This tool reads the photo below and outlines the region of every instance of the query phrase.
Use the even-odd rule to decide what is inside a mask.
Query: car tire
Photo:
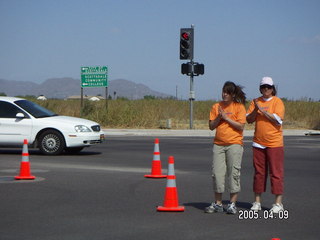
[[[64,149],[66,145],[65,146],[65,141],[63,136],[60,132],[53,130],[48,130],[44,132],[39,136],[39,142],[38,140],[39,146],[39,148],[42,153],[46,155],[57,155],[61,153]]]

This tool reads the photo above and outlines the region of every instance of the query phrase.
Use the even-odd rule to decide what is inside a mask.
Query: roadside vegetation
[[[190,116],[189,105],[189,101],[170,99],[159,99],[148,97],[144,99],[136,100],[130,100],[123,98],[114,100],[102,101],[94,102],[87,100],[84,101],[82,111],[81,108],[80,100],[48,100],[44,101],[38,100],[29,96],[27,98],[39,104],[60,115],[65,115],[86,118],[98,122],[105,128],[150,128],[152,129],[168,127],[169,120],[171,129],[188,129]],[[309,129],[320,130],[320,102],[316,102],[305,100],[294,101],[283,99],[286,108],[286,112],[284,124],[284,129]],[[209,112],[215,101],[194,101],[193,112],[194,110],[193,121],[193,125],[195,129],[208,129],[208,122]],[[246,129],[253,129],[253,125],[246,124]],[[248,101],[246,107],[250,104]]]

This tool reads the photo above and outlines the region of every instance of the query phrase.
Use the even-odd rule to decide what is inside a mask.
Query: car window
[[[46,117],[57,116],[55,113],[37,104],[27,100],[19,100],[15,101],[15,105],[16,104],[22,108],[36,118],[42,118]]]
[[[0,101],[0,118],[16,118],[16,114],[19,113],[23,113],[23,111],[11,103],[2,101]]]

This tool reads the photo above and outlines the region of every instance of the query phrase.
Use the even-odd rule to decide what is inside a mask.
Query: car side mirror
[[[19,119],[24,118],[25,118],[25,115],[22,113],[17,113],[16,116],[16,118],[21,118]]]

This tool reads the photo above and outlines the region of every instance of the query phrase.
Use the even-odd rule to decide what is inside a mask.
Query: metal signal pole
[[[190,60],[191,65],[192,69],[190,77],[190,94],[189,98],[190,104],[190,119],[189,128],[192,129],[193,129],[193,102],[195,98],[194,85],[194,74],[193,55],[192,53],[192,58]],[[194,29],[194,25],[192,24],[191,23],[191,28]]]
[[[190,77],[190,93],[189,97],[190,107],[190,124],[189,122],[190,129],[193,129],[193,102],[195,98],[194,85],[193,72],[192,70]],[[191,60],[192,67],[193,69],[193,60]]]

